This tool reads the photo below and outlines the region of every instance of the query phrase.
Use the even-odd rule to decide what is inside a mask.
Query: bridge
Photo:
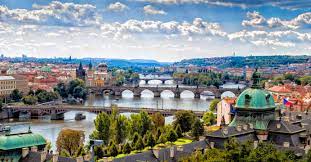
[[[153,77],[149,77],[143,76],[145,77],[140,77],[139,80],[144,80],[146,85],[147,84],[148,84],[149,81],[154,80],[158,80],[162,82],[162,84],[165,84],[166,81],[170,80],[174,81],[174,78],[170,76],[163,76]]]
[[[89,87],[89,92],[97,94],[109,94],[117,96],[122,96],[122,92],[128,90],[132,92],[133,92],[134,97],[140,97],[143,91],[148,90],[154,93],[154,97],[160,97],[162,92],[165,91],[170,91],[175,94],[174,95],[175,98],[180,98],[180,94],[185,91],[189,91],[193,93],[194,94],[194,98],[200,98],[201,94],[203,94],[206,92],[208,92],[212,94],[217,98],[221,98],[221,94],[225,92],[231,92],[237,96],[238,95],[246,88],[240,89],[239,87],[238,89],[234,88],[217,88],[213,86],[206,87],[192,86],[179,86],[177,85],[176,87],[168,86],[147,86],[143,87],[139,86],[114,86],[94,87]]]
[[[60,105],[14,105],[5,106],[4,109],[8,110],[11,115],[11,116],[18,117],[23,114],[27,113],[29,115],[33,117],[39,117],[43,116],[50,115],[52,120],[63,119],[64,117],[64,113],[71,111],[82,111],[94,113],[99,114],[97,113],[105,112],[108,114],[112,114],[112,107],[94,106],[74,105],[70,105],[62,104]],[[150,115],[155,114],[153,113],[159,112],[164,116],[173,116],[176,112],[182,110],[180,109],[169,109],[147,108],[143,108],[123,107],[118,107],[119,114],[120,113],[138,113],[143,110],[147,112]],[[205,111],[193,111],[198,117],[202,118]]]

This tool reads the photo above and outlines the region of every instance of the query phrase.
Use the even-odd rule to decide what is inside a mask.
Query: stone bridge
[[[107,112],[105,113],[111,114],[112,110],[112,107],[91,106],[77,105],[68,105],[62,104],[64,105],[23,105],[5,106],[4,109],[8,110],[12,116],[17,117],[24,113],[28,113],[30,116],[35,117],[50,115],[52,119],[56,120],[57,119],[63,119],[64,117],[64,113],[71,111],[84,111],[99,114],[97,113],[103,112]],[[181,109],[170,109],[148,108],[144,108],[124,107],[118,107],[119,114],[120,113],[138,113],[143,110],[145,111],[150,115],[155,114],[153,113],[159,112],[164,116],[173,116],[176,112],[180,110]],[[203,117],[203,115],[205,111],[192,111],[199,117]]]
[[[195,98],[200,98],[201,94],[205,93],[203,92],[208,92],[213,94],[216,98],[220,98],[223,93],[228,91],[234,93],[236,96],[240,94],[244,89],[226,88],[207,87],[203,87],[183,86],[178,86],[174,87],[165,87],[161,86],[151,87],[129,86],[115,86],[95,87],[89,87],[89,91],[92,93],[101,94],[109,94],[117,96],[122,96],[122,92],[126,90],[133,92],[134,97],[140,97],[143,91],[146,90],[153,92],[155,98],[156,97],[160,97],[162,92],[165,91],[170,91],[174,93],[174,97],[176,98],[180,98],[180,94],[185,91],[189,91],[193,93]]]
[[[140,80],[144,80],[146,85],[147,84],[148,84],[149,81],[154,80],[159,80],[163,83],[161,84],[165,84],[166,81],[170,80],[174,81],[174,78],[172,77],[163,77],[159,76],[161,77],[140,77],[139,81]]]

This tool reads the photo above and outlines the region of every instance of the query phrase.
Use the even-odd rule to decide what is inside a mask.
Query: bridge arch
[[[185,90],[180,93],[180,98],[195,98],[195,93],[189,90]]]
[[[155,96],[154,92],[148,89],[145,89],[140,92],[141,96],[142,97],[147,98],[151,98],[155,97]]]
[[[211,91],[206,90],[200,93],[200,98],[203,99],[214,99],[216,95],[215,94],[215,93]]]
[[[175,95],[173,91],[169,90],[164,90],[160,93],[160,97],[163,98],[174,98]]]
[[[174,80],[172,79],[168,79],[170,80],[166,80],[165,79],[164,84],[169,85],[174,84]]]
[[[236,97],[235,93],[234,93],[231,91],[226,91],[221,94],[221,98],[230,97]]]
[[[121,92],[121,96],[125,98],[133,98],[134,96],[134,92],[128,89],[126,89]]]

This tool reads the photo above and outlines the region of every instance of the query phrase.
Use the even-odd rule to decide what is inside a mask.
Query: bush
[[[183,136],[181,128],[179,124],[177,124],[176,128],[175,126],[175,131],[178,137],[179,138],[183,137]]]
[[[135,150],[142,150],[144,147],[143,141],[141,137],[141,135],[136,142],[135,145]]]
[[[155,146],[156,142],[153,135],[151,134],[153,133],[148,133],[147,137],[146,146],[150,146],[151,147]]]
[[[123,147],[122,153],[123,152],[125,154],[129,154],[130,153],[132,149],[129,143],[126,143]]]
[[[164,133],[162,133],[159,138],[157,142],[158,144],[161,143],[166,143],[167,141],[167,139]]]
[[[112,143],[109,147],[109,152],[110,156],[114,156],[113,157],[118,155],[118,150],[115,144],[116,143]]]
[[[176,133],[172,128],[169,132],[168,137],[167,135],[167,140],[171,142],[173,142],[177,140],[178,139],[178,135]]]

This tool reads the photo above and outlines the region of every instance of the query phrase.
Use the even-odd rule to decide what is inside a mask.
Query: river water
[[[123,91],[122,97],[104,96],[97,96],[93,95],[89,96],[84,105],[103,106],[109,106],[113,104],[120,106],[130,107],[145,108],[172,109],[171,108],[177,109],[194,110],[207,111],[209,106],[211,96],[201,96],[201,99],[194,99],[194,94],[190,92],[185,92],[181,94],[181,98],[179,99],[174,98],[174,94],[170,91],[162,93],[160,98],[153,98],[153,93],[149,91],[143,91],[140,98],[134,98],[132,92],[128,91]],[[55,144],[57,139],[58,133],[64,128],[69,128],[81,130],[85,131],[86,142],[89,136],[94,129],[94,125],[93,122],[96,117],[96,114],[85,112],[81,112],[86,116],[86,120],[78,121],[74,120],[75,115],[78,111],[72,111],[64,114],[64,120],[58,120],[32,119],[25,120],[17,119],[3,122],[6,123],[13,123],[22,121],[25,122],[29,122],[29,123],[21,125],[12,126],[12,132],[23,132],[28,131],[28,127],[30,124],[32,132],[39,133],[42,135],[52,143],[52,149],[55,150],[56,148]],[[161,86],[159,81],[149,81],[149,85],[144,85],[144,83],[140,83],[144,86],[152,86],[157,85]],[[173,117],[166,117],[166,123],[170,123],[173,121]],[[167,86],[169,85],[174,86],[174,83],[167,82],[162,86]],[[124,113],[124,115],[129,116],[129,113]],[[228,96],[233,95],[229,93]]]

